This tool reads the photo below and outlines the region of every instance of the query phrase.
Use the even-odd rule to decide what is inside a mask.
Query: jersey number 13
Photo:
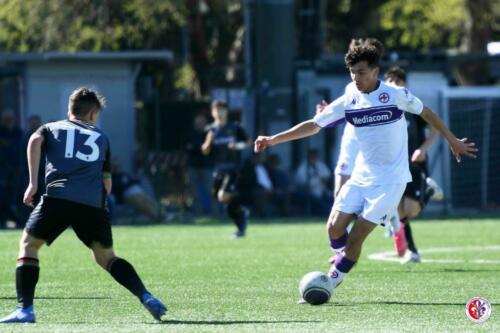
[[[100,133],[85,129],[78,129],[76,132],[75,128],[67,128],[66,131],[67,134],[66,139],[65,154],[65,158],[71,158],[75,157],[80,160],[88,162],[96,161],[99,157],[99,147],[96,143],[97,139],[100,137]],[[77,149],[75,153],[75,135],[83,135],[88,136],[87,140],[84,142],[84,146],[88,146],[91,150],[90,154],[85,154],[78,150]]]

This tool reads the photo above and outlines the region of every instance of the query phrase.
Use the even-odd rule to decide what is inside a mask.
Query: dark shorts
[[[26,225],[26,229],[29,235],[36,238],[44,240],[49,245],[64,231],[71,226],[79,239],[88,247],[95,241],[99,243],[105,248],[109,248],[113,245],[111,225],[108,211],[106,209],[98,208],[67,200],[44,196],[32,212]]]
[[[235,169],[230,169],[226,170],[218,170],[214,171],[213,175],[212,196],[217,199],[217,193],[221,190],[227,193],[236,194],[238,193],[238,178],[239,172]]]
[[[414,163],[410,163],[410,170],[412,177],[412,182],[408,183],[403,196],[413,199],[419,202],[422,210],[424,208],[430,198],[427,194],[427,185],[426,181],[427,175],[425,169],[419,165]]]

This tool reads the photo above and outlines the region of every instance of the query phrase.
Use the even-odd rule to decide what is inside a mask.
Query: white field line
[[[435,248],[431,248],[419,250],[420,254],[431,253],[457,253],[457,258],[459,253],[467,251],[477,251],[481,250],[492,251],[500,251],[500,245],[490,245],[488,246],[475,246],[453,247]],[[500,264],[500,260],[478,259],[426,259],[424,255],[422,261],[424,263],[465,263],[488,264]],[[387,251],[375,253],[368,255],[368,259],[374,260],[394,262],[400,262],[402,258],[396,256],[394,251]]]

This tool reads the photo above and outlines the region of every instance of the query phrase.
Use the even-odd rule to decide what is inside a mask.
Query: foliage
[[[466,12],[464,0],[429,0],[409,1],[391,0],[380,7],[381,21],[381,27],[387,34],[385,39],[385,43],[388,48],[396,48],[401,47],[414,49],[425,48],[423,49],[436,48],[458,48],[465,33],[465,28],[464,24],[467,12]]]
[[[380,25],[379,9],[387,0],[372,1],[360,0],[340,0],[338,1],[327,1],[326,12],[325,16],[326,42],[325,48],[328,53],[337,52],[345,52],[351,38],[357,38],[374,37],[384,41],[385,34]]]
[[[190,64],[186,63],[177,69],[175,75],[176,76],[174,85],[177,89],[191,92],[192,93],[199,93],[199,84],[196,78],[196,73]]]
[[[161,49],[170,48],[175,40],[172,36],[178,35],[177,31],[185,22],[186,9],[183,0],[156,1],[152,0],[32,0],[28,1],[8,0],[0,0],[0,50],[16,52],[67,51],[71,52],[80,51],[124,50],[143,49]]]
[[[344,52],[350,38],[375,37],[383,41],[387,48],[416,50],[425,49],[457,49],[470,50],[469,46],[478,37],[471,28],[474,24],[481,29],[491,30],[491,41],[500,38],[500,2],[493,0],[402,0],[383,0],[377,1],[355,0],[327,1],[325,20],[326,24],[326,52]],[[477,10],[472,10],[475,6]]]

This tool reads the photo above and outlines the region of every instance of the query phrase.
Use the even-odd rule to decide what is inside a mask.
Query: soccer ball
[[[333,279],[329,278],[327,274],[321,272],[315,271],[306,274],[301,280],[299,284],[299,291],[303,299],[308,303],[312,305],[319,305],[328,302],[333,292],[334,286]]]

